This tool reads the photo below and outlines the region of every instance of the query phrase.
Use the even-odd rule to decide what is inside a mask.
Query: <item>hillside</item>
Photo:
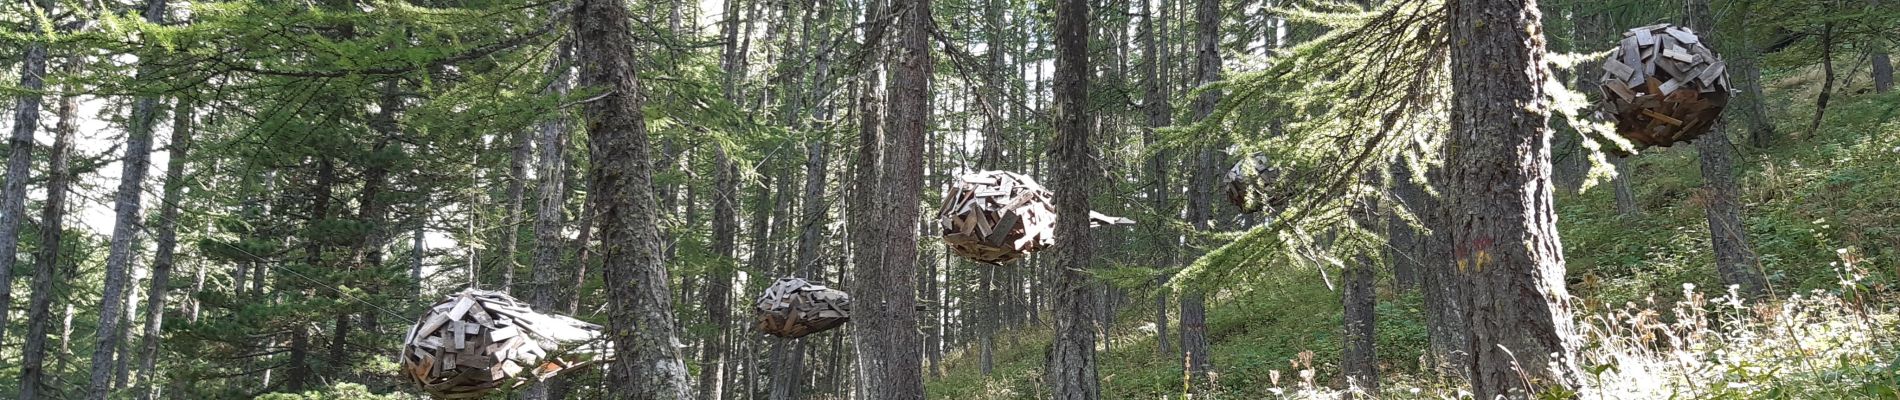
[[[1693,146],[1651,150],[1633,160],[1632,184],[1643,212],[1638,216],[1619,215],[1609,183],[1557,200],[1572,293],[1581,301],[1585,331],[1595,339],[1586,345],[1585,367],[1605,382],[1630,381],[1616,387],[1623,398],[1788,398],[1893,397],[1900,380],[1895,358],[1897,292],[1890,271],[1900,271],[1900,125],[1900,94],[1874,95],[1864,79],[1838,92],[1818,132],[1805,135],[1820,74],[1816,70],[1769,76],[1770,113],[1780,136],[1769,149],[1738,147],[1748,231],[1779,299],[1772,305],[1723,306],[1709,250],[1707,225],[1696,195],[1701,182]],[[1330,393],[1345,386],[1337,368],[1341,311],[1338,293],[1325,287],[1316,269],[1278,272],[1240,292],[1226,292],[1209,300],[1208,331],[1217,372],[1213,394],[1223,398],[1303,397]],[[1180,398],[1186,391],[1179,358],[1158,356],[1152,328],[1153,302],[1140,300],[1119,314],[1100,374],[1106,399]],[[971,349],[950,354],[946,374],[928,382],[931,399],[1027,399],[1047,397],[1038,376],[1049,337],[1046,328],[1006,333],[997,344],[995,373],[984,378]],[[1394,293],[1383,284],[1377,316],[1378,348],[1386,398],[1445,396],[1420,366],[1428,339],[1417,295]],[[1684,333],[1682,358],[1708,361],[1686,368],[1661,344],[1632,344],[1669,330],[1648,331],[1605,329],[1640,315]],[[1296,360],[1310,350],[1315,390],[1303,392]],[[1692,377],[1713,373],[1718,379],[1673,381],[1661,378],[1688,368]],[[1699,307],[1684,307],[1685,284],[1698,288],[1688,299]],[[1592,358],[1618,360],[1615,367],[1590,364]]]

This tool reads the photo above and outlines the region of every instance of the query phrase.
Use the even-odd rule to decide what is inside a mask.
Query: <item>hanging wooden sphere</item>
[[[836,328],[849,321],[851,309],[850,297],[847,293],[808,282],[802,278],[781,278],[759,296],[755,303],[758,330],[771,335],[789,339],[794,339]]]
[[[1290,196],[1276,189],[1281,173],[1277,168],[1273,168],[1265,155],[1257,153],[1235,164],[1223,177],[1227,199],[1244,213],[1254,213],[1268,207],[1276,210],[1285,208],[1290,202]]]
[[[1054,230],[1057,215],[1053,207],[1053,194],[1028,176],[1004,171],[983,171],[957,177],[947,189],[945,199],[939,214],[944,241],[951,251],[970,260],[996,265],[1016,261],[1055,243]],[[1133,224],[1133,220],[1105,215],[1090,211],[1091,226]]]
[[[588,364],[598,349],[591,348],[600,338],[602,327],[564,316],[538,313],[505,293],[470,289],[449,297],[430,307],[408,331],[400,357],[402,371],[426,392],[437,398],[448,399],[481,398],[495,389],[513,387],[535,380],[544,380],[562,372]]]
[[[1691,141],[1710,130],[1717,121],[1730,96],[1724,63],[1691,29],[1665,24],[1658,24],[1633,29],[1624,33],[1624,38],[1604,62],[1599,86],[1604,95],[1599,107],[1614,119],[1617,132],[1640,149],[1649,146],[1670,146],[1675,143]]]

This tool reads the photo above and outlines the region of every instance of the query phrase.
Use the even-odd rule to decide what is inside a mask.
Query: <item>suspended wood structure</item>
[[[481,398],[496,389],[516,387],[532,381],[543,380],[588,364],[606,356],[600,326],[564,316],[537,313],[523,303],[502,292],[469,289],[450,296],[430,307],[408,331],[400,358],[402,371],[426,392],[439,399]]]
[[[1651,146],[1669,147],[1675,143],[1692,141],[1712,128],[1731,96],[1724,62],[1690,29],[1664,23],[1631,29],[1603,63],[1600,83],[1603,99],[1600,103],[1601,110],[1614,119],[1617,132],[1639,149]]]
[[[1028,176],[1006,171],[983,171],[961,176],[952,180],[939,214],[944,241],[951,251],[969,260],[996,265],[1016,261],[1055,244],[1054,228],[1057,215],[1053,207],[1053,193]],[[1090,211],[1091,226],[1134,224],[1131,220]]]
[[[1291,197],[1278,188],[1281,173],[1278,169],[1271,166],[1269,158],[1263,154],[1256,153],[1251,156],[1242,158],[1223,177],[1227,200],[1244,213],[1253,213],[1269,207],[1275,210],[1284,209],[1289,203]]]
[[[819,285],[800,278],[788,277],[779,279],[762,293],[755,302],[758,331],[782,338],[793,339],[837,328],[850,320],[851,308],[850,296],[845,292]]]

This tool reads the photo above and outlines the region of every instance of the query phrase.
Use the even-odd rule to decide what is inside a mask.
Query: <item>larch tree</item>
[[[563,252],[566,242],[563,231],[565,227],[567,165],[565,161],[567,147],[569,143],[569,131],[565,115],[558,111],[536,125],[535,137],[537,190],[537,207],[534,227],[533,256],[529,302],[535,309],[552,311],[557,308],[557,288],[562,284],[556,281],[563,269]],[[559,97],[568,94],[571,67],[569,49],[572,43],[562,42],[549,60],[544,71],[548,81],[543,94]],[[531,400],[549,399],[549,384],[537,382],[524,393],[524,398]]]
[[[1213,368],[1206,333],[1206,309],[1204,289],[1195,288],[1183,291],[1180,295],[1180,347],[1193,380],[1204,383]],[[1211,84],[1221,79],[1222,59],[1219,47],[1221,38],[1220,27],[1223,20],[1221,0],[1199,0],[1194,10],[1196,46],[1194,70],[1199,84]],[[1192,187],[1188,188],[1189,200],[1187,217],[1197,232],[1210,232],[1213,228],[1213,190],[1218,172],[1217,153],[1212,144],[1202,144],[1195,149],[1190,169]],[[1193,112],[1197,120],[1204,120],[1213,114],[1221,96],[1220,90],[1205,90],[1195,99]]]
[[[164,186],[159,206],[160,210],[157,222],[157,249],[152,262],[152,272],[148,294],[146,321],[138,377],[139,388],[138,397],[150,400],[155,394],[152,382],[160,348],[160,341],[171,276],[176,256],[180,196],[185,186],[185,170],[194,128],[194,106],[189,98],[181,98],[175,108]]]
[[[860,194],[877,200],[859,205],[876,208],[860,212],[872,217],[864,227],[870,230],[854,238],[875,250],[856,262],[852,272],[854,315],[852,335],[857,349],[857,384],[863,397],[890,400],[923,399],[922,340],[916,307],[917,231],[922,186],[925,140],[930,116],[931,78],[934,68],[930,37],[932,22],[930,0],[894,0],[889,7],[894,30],[886,68],[889,74],[884,91],[883,130],[876,147],[874,191]]]
[[[113,372],[128,357],[114,357],[116,352],[124,341],[127,309],[125,302],[129,285],[134,241],[139,229],[141,202],[144,181],[148,170],[152,135],[157,118],[159,98],[145,93],[134,100],[125,143],[120,180],[114,200],[114,226],[106,266],[104,286],[99,308],[99,319],[86,398],[92,400],[105,400],[112,390]],[[142,17],[149,23],[163,23],[167,12],[166,0],[147,0],[141,11]],[[150,73],[141,73],[134,79],[150,79]],[[141,65],[142,72],[149,67]]]
[[[25,211],[28,177],[30,173],[35,132],[39,125],[48,54],[46,38],[42,32],[35,40],[29,41],[23,49],[20,62],[20,92],[15,96],[13,126],[7,141],[8,153],[4,184],[0,188],[0,309],[11,304],[13,281],[12,271],[17,258],[19,232]],[[21,1],[40,18],[49,18],[54,14],[51,0]],[[11,326],[8,320],[11,312],[0,312],[0,342],[4,342],[6,332]]]
[[[1451,130],[1447,145],[1449,225],[1454,260],[1472,333],[1464,349],[1469,355],[1470,382],[1474,397],[1488,399],[1500,396],[1516,398],[1545,395],[1574,396],[1580,382],[1576,356],[1579,343],[1564,277],[1564,259],[1556,225],[1551,176],[1549,105],[1543,87],[1552,72],[1546,63],[1541,16],[1535,0],[1454,0],[1449,3],[1450,54],[1451,86]]]
[[[1167,30],[1165,18],[1157,18],[1158,14],[1153,0],[1143,0],[1143,22],[1139,33],[1143,56],[1139,69],[1142,75],[1143,87],[1142,105],[1146,114],[1146,125],[1142,131],[1143,145],[1152,147],[1160,144],[1156,129],[1172,125],[1171,117],[1173,112],[1167,93],[1168,85],[1163,79],[1162,65],[1169,63],[1157,39]],[[1170,162],[1170,155],[1165,149],[1155,148],[1147,161],[1150,179],[1149,190],[1151,213],[1159,217],[1163,216],[1174,217],[1169,198],[1172,192],[1167,167]],[[1160,356],[1173,356],[1168,336],[1168,299],[1172,294],[1166,287],[1168,272],[1161,272],[1156,276],[1155,317],[1157,351]],[[1176,262],[1174,249],[1179,235],[1167,224],[1156,223],[1151,225],[1156,266],[1171,267]],[[1165,3],[1171,0],[1160,0]]]
[[[1058,217],[1055,235],[1063,240],[1056,248],[1051,268],[1055,269],[1053,316],[1055,337],[1044,365],[1044,381],[1050,385],[1050,398],[1066,400],[1093,400],[1101,397],[1095,350],[1096,292],[1087,273],[1093,259],[1094,242],[1090,230],[1090,198],[1098,172],[1093,157],[1091,113],[1087,108],[1091,70],[1088,57],[1090,8],[1087,0],[1060,0],[1055,11],[1055,84],[1053,90],[1055,110],[1052,116],[1055,134],[1052,143],[1052,188]]]
[[[1711,130],[1695,141],[1703,183],[1699,196],[1704,207],[1718,272],[1725,284],[1738,287],[1741,294],[1748,297],[1759,297],[1766,294],[1766,278],[1749,243],[1747,230],[1741,217],[1743,205],[1740,200],[1740,189],[1734,175],[1733,147],[1727,133],[1727,118],[1718,118]],[[1708,0],[1686,0],[1684,4],[1685,22],[1688,27],[1700,33],[1707,45],[1716,46],[1718,36]]]
[[[55,268],[61,257],[67,191],[71,181],[70,161],[72,136],[78,130],[78,94],[82,89],[75,84],[69,84],[62,89],[57,110],[58,120],[54,129],[55,138],[48,159],[47,196],[41,206],[39,235],[42,243],[35,255],[33,279],[27,312],[27,327],[22,348],[18,400],[37,400],[47,395],[49,377],[46,363],[48,331],[53,319],[51,308],[54,288],[72,277],[63,275]],[[85,57],[81,55],[69,55],[61,69],[62,74],[75,74],[84,69]]]
[[[573,37],[580,72],[578,86],[605,92],[583,107],[591,161],[589,174],[597,207],[603,276],[608,286],[609,336],[618,352],[610,367],[611,379],[620,383],[609,388],[609,399],[695,399],[686,368],[681,358],[666,264],[662,257],[656,205],[651,183],[650,142],[642,108],[643,96],[637,75],[629,13],[621,0],[579,0],[574,8]]]

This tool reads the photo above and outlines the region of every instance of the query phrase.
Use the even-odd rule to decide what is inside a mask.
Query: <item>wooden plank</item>
[[[1659,86],[1660,93],[1666,95],[1675,93],[1677,89],[1681,87],[1683,83],[1676,79],[1673,78],[1666,82],[1665,82]]]
[[[1672,125],[1679,126],[1683,125],[1683,121],[1677,119],[1651,110],[1642,110],[1641,113],[1652,118],[1653,120]]]
[[[1602,68],[1609,74],[1619,80],[1627,80],[1635,72],[1634,68],[1619,61],[1612,59],[1605,62]]]
[[[497,342],[515,337],[520,334],[520,329],[516,327],[511,326],[497,329],[495,329],[489,332],[488,339],[492,342]]]
[[[1634,70],[1629,78],[1624,78],[1623,83],[1630,85],[1637,85],[1644,82],[1645,72],[1635,67],[1644,64],[1644,52],[1636,46],[1636,40],[1623,40],[1623,64],[1630,66],[1630,70]]]
[[[459,297],[455,305],[447,315],[447,318],[451,320],[460,320],[470,308],[474,306],[475,301],[472,297],[465,295]]]
[[[1701,74],[1696,77],[1703,82],[1715,83],[1719,77],[1723,77],[1726,71],[1724,63],[1717,62],[1707,67],[1705,67]],[[1726,85],[1721,86],[1726,87]]]
[[[1699,43],[1699,38],[1697,37],[1686,28],[1678,27],[1670,27],[1664,31],[1678,42],[1688,44],[1695,44]]]
[[[1651,29],[1638,29],[1633,31],[1635,35],[1634,36],[1637,43],[1642,46],[1647,46],[1655,44],[1656,39],[1653,35]]]
[[[1686,63],[1693,63],[1696,56],[1683,49],[1678,47],[1679,48],[1669,48],[1664,51],[1663,56],[1672,59]]]
[[[450,320],[445,314],[431,314],[428,320],[417,329],[416,334],[419,336],[434,336],[437,329],[441,327]]]

